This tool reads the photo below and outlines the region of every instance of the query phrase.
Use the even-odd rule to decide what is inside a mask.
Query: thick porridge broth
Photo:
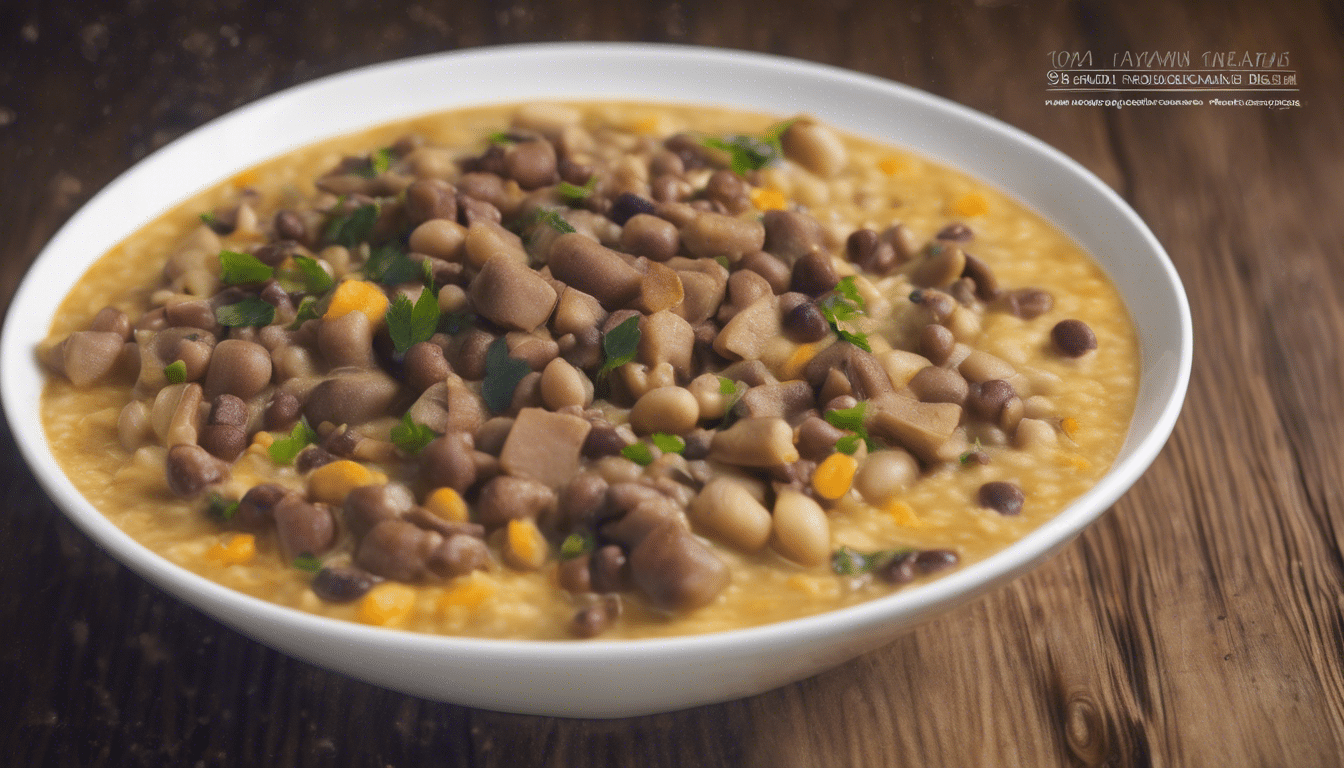
[[[990,463],[962,460],[925,468],[919,479],[881,508],[866,504],[851,491],[828,510],[832,550],[845,546],[864,552],[902,548],[953,550],[964,565],[995,553],[1052,517],[1105,474],[1125,438],[1135,399],[1139,370],[1136,337],[1126,309],[1104,273],[1067,237],[999,192],[908,152],[844,135],[849,164],[836,178],[822,179],[787,165],[760,170],[759,183],[801,205],[831,231],[834,253],[843,252],[846,236],[859,227],[879,231],[899,221],[923,244],[953,221],[971,227],[975,237],[966,247],[992,268],[1001,286],[1042,288],[1054,296],[1053,309],[1030,321],[1006,312],[988,312],[973,345],[1017,366],[1032,384],[1028,415],[1040,415],[1057,427],[1057,440],[1025,450],[993,450]],[[349,621],[360,619],[360,604],[323,602],[310,590],[312,575],[283,563],[273,537],[256,536],[256,555],[247,562],[226,564],[210,554],[235,535],[204,514],[201,498],[181,499],[170,490],[164,478],[164,447],[149,445],[131,453],[120,444],[116,424],[132,395],[124,380],[81,388],[54,376],[44,394],[44,419],[53,450],[77,488],[117,525],[157,553],[216,582],[266,600]],[[201,212],[233,204],[244,187],[261,193],[255,207],[262,219],[315,193],[313,181],[351,155],[362,155],[414,132],[436,146],[480,148],[484,137],[509,125],[513,107],[491,107],[430,116],[324,142],[248,170],[178,206],[118,245],[96,263],[62,303],[51,328],[53,341],[87,327],[96,313],[109,304],[135,318],[150,308],[167,253],[197,226]],[[712,549],[729,567],[732,581],[710,604],[689,612],[668,613],[627,598],[622,616],[602,636],[619,638],[712,632],[805,616],[885,595],[894,588],[881,580],[836,574],[830,564],[802,568],[767,549],[749,554],[714,542]],[[413,607],[391,624],[427,633],[510,638],[564,638],[577,601],[556,584],[557,561],[552,558],[541,570],[526,572],[503,566],[415,586]],[[727,110],[618,103],[581,105],[585,123],[622,126],[633,134],[663,137],[679,131],[762,135],[778,118]],[[291,466],[274,466],[262,445],[251,446],[222,488],[236,498],[258,482],[273,482],[302,491],[305,479]],[[1066,317],[1083,320],[1096,335],[1096,349],[1075,360],[1052,351],[1051,328]],[[1005,515],[976,503],[977,489],[994,480],[1011,481],[1025,492],[1020,514]],[[870,308],[897,305],[911,289],[902,277],[872,280],[888,301],[870,302]],[[918,346],[891,322],[874,332],[907,349]],[[225,248],[242,249],[246,243],[224,237]],[[383,468],[397,480],[397,467]]]

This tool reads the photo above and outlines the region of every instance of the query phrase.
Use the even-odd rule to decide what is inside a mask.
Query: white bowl
[[[1133,211],[1099,179],[1050,146],[982,114],[899,84],[826,66],[762,55],[686,47],[614,44],[554,44],[481,49],[392,62],[322,79],[263,99],[203,126],[147,158],[102,190],[60,230],[36,260],[9,308],[0,349],[4,362],[0,390],[15,438],[38,479],[71,520],[124,564],[178,597],[265,644],[350,676],[423,697],[496,710],[565,716],[618,717],[665,711],[756,694],[827,669],[885,643],[915,624],[1014,578],[1056,551],[1102,514],[1148,467],[1171,432],[1186,391],[1192,356],[1191,316],[1179,278],[1159,243]],[[280,607],[219,586],[157,556],[114,526],[76,491],[51,455],[38,415],[43,376],[33,354],[56,304],[96,257],[174,204],[246,167],[316,140],[404,117],[470,104],[586,98],[721,104],[785,115],[806,111],[844,130],[903,145],[1003,189],[1074,237],[1103,265],[1120,289],[1138,326],[1143,361],[1138,402],[1125,446],[1111,470],[1095,487],[1050,521],[1007,549],[929,584],[827,614],[711,635],[628,641],[530,642],[439,637],[345,623]]]

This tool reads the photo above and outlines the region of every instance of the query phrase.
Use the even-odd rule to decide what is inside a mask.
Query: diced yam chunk
[[[521,331],[532,331],[548,319],[557,301],[557,292],[547,281],[528,266],[508,258],[496,257],[488,260],[470,284],[469,293],[473,306],[481,315],[502,326]]]
[[[760,359],[769,342],[782,333],[775,297],[771,295],[760,298],[737,313],[716,337],[713,346],[715,350],[726,357],[748,360]]]

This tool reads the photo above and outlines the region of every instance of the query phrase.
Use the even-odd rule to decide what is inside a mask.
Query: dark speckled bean
[[[1001,481],[994,481],[982,485],[978,494],[978,502],[980,506],[992,509],[1004,515],[1017,515],[1021,510],[1025,497],[1021,489],[1012,483]]]
[[[1067,319],[1056,324],[1051,332],[1051,338],[1057,350],[1063,355],[1073,358],[1081,357],[1088,352],[1097,348],[1097,339],[1091,328],[1082,321],[1074,319]]]

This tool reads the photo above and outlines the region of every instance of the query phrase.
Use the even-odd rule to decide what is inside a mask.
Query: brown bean
[[[349,566],[325,566],[316,574],[310,586],[313,592],[321,599],[327,602],[341,603],[354,601],[368,592],[375,583],[375,578],[364,570]]]
[[[266,409],[263,416],[263,423],[266,430],[277,431],[290,428],[297,422],[301,413],[301,405],[298,399],[292,394],[282,391],[276,391]]]
[[[556,503],[556,494],[552,489],[536,481],[506,476],[499,476],[489,481],[481,490],[477,507],[479,522],[488,529],[499,528],[512,519],[534,519],[553,509]]]
[[[753,252],[743,256],[738,265],[740,270],[749,270],[763,277],[770,286],[773,293],[782,294],[789,290],[791,279],[792,270],[784,261],[763,250]]]
[[[91,322],[88,330],[96,332],[109,332],[118,334],[125,340],[131,340],[131,325],[128,317],[124,311],[108,306],[99,311]]]
[[[306,241],[308,236],[307,226],[302,218],[294,212],[289,210],[280,210],[276,214],[272,222],[278,238],[296,241]]]
[[[725,257],[731,262],[735,262],[745,255],[763,249],[765,233],[760,221],[743,219],[712,212],[702,212],[680,229],[682,243],[688,252],[699,258]]]
[[[606,215],[617,224],[624,225],[634,216],[640,214],[654,214],[656,207],[654,202],[642,196],[629,192],[625,192],[616,197]]]
[[[902,262],[891,244],[881,239],[875,231],[868,229],[860,229],[853,232],[846,241],[846,250],[849,260],[867,272],[879,275],[889,274]]]
[[[592,553],[589,563],[590,577],[593,591],[601,593],[612,593],[624,591],[630,588],[630,578],[627,555],[619,546],[610,544],[600,547]]]
[[[908,384],[918,399],[924,402],[934,402],[962,404],[967,399],[968,385],[965,379],[956,372],[936,366],[929,366],[916,373]]]
[[[227,478],[230,472],[228,464],[213,456],[200,446],[188,444],[179,444],[171,447],[167,454],[166,479],[170,489],[177,495],[183,497],[192,497],[204,490],[209,485],[220,482]]]
[[[1097,348],[1097,340],[1095,334],[1088,325],[1078,319],[1066,319],[1056,324],[1051,331],[1051,338],[1057,350],[1066,357],[1077,358]]]
[[[311,425],[318,425],[324,421],[339,424],[357,425],[387,414],[400,395],[400,384],[381,370],[371,370],[343,374],[318,384],[310,393],[303,409]]]
[[[571,593],[583,593],[592,591],[590,569],[589,565],[590,555],[586,553],[561,562],[556,571],[556,580],[560,587]]]
[[[1002,293],[997,280],[992,271],[986,263],[971,254],[965,254],[965,266],[962,273],[963,277],[971,279],[974,283],[976,296],[984,301],[993,301]]]
[[[1012,483],[1001,481],[993,481],[980,486],[977,499],[980,506],[992,509],[1003,515],[1017,515],[1021,510],[1025,497],[1021,489]]]
[[[249,418],[249,411],[245,402],[236,396],[227,394],[222,394],[214,398],[209,419],[209,424],[229,425],[239,427],[245,426]]]
[[[300,451],[295,460],[295,467],[298,472],[305,474],[321,466],[335,461],[336,457],[318,445],[310,445]]]
[[[276,504],[273,510],[278,542],[285,560],[290,561],[301,555],[320,555],[332,548],[336,540],[336,524],[331,509],[325,504],[312,504],[296,493],[287,495]]]
[[[385,520],[374,527],[358,542],[354,558],[357,565],[376,575],[401,581],[413,581],[425,574],[427,557],[444,541],[441,535],[421,529],[411,523],[399,520]]]
[[[997,421],[1006,403],[1017,395],[1009,382],[999,379],[992,379],[981,383],[970,385],[965,403],[968,410],[975,417],[989,421]]]
[[[457,203],[455,190],[447,182],[437,179],[421,179],[413,183],[406,189],[405,206],[407,217],[412,225],[417,225],[432,219],[457,220]]]
[[[407,350],[404,361],[404,369],[406,381],[415,392],[422,392],[438,382],[443,382],[452,371],[444,355],[442,347],[430,341],[416,343]]]
[[[530,190],[557,183],[557,158],[554,146],[549,141],[539,139],[513,144],[507,149],[504,156],[504,165],[506,173],[523,189]]]
[[[355,537],[361,537],[379,523],[385,520],[401,518],[415,506],[415,499],[409,488],[399,483],[388,483],[357,487],[348,493],[343,504],[343,517],[348,528]]]
[[[633,216],[626,222],[621,232],[619,243],[623,251],[661,262],[665,261],[676,255],[680,248],[680,236],[676,227],[668,221],[649,214],[640,213]]]
[[[231,463],[237,460],[247,448],[248,444],[247,432],[242,428],[232,425],[210,424],[202,427],[198,436],[198,443],[212,455]]]
[[[607,496],[610,485],[600,474],[592,471],[585,471],[580,473],[560,492],[557,505],[558,513],[558,527],[563,533],[590,526],[608,515]]]
[[[420,472],[425,481],[432,487],[448,487],[464,494],[477,480],[476,466],[472,456],[474,448],[472,435],[462,432],[449,432],[428,444],[420,454]]]
[[[813,302],[809,301],[796,307],[784,315],[781,322],[783,330],[787,333],[792,340],[801,343],[807,343],[819,341],[827,336],[831,329],[821,310]]]
[[[665,522],[646,535],[630,554],[630,571],[634,584],[648,596],[650,603],[659,608],[679,610],[689,610],[706,605],[725,589],[731,579],[726,565],[689,532],[674,522]]]
[[[765,231],[764,249],[790,265],[806,254],[823,249],[825,238],[821,225],[810,215],[798,212],[778,210],[771,210],[763,214],[762,221]]]
[[[954,348],[955,340],[950,330],[939,324],[930,324],[921,329],[919,340],[919,348],[921,353],[936,365],[941,365],[948,360]]]
[[[1004,296],[1004,304],[1010,313],[1025,320],[1033,319],[1047,312],[1053,308],[1053,297],[1049,292],[1036,288],[1023,288],[1010,291]]]
[[[959,222],[954,222],[945,226],[934,236],[938,240],[954,242],[964,242],[974,239],[974,232],[966,224]]]
[[[802,256],[794,263],[791,280],[790,290],[806,294],[814,298],[834,289],[839,282],[840,277],[829,255],[823,252],[812,252]]]
[[[224,392],[247,400],[260,393],[270,381],[272,373],[272,364],[269,350],[254,342],[231,339],[226,339],[215,346],[205,380],[206,395],[212,398]]]
[[[465,575],[476,570],[485,570],[489,567],[491,559],[489,550],[484,541],[477,537],[466,534],[447,535],[442,542],[427,556],[426,567],[444,579]]]
[[[230,522],[233,527],[247,531],[259,532],[268,529],[273,523],[273,511],[276,504],[286,496],[295,492],[276,484],[264,483],[250,488],[239,501],[238,506]]]

